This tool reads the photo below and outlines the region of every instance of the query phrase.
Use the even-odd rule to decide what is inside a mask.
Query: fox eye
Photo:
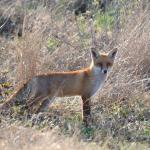
[[[98,66],[102,68],[102,63],[98,63]]]
[[[107,63],[107,67],[111,67],[111,63]]]

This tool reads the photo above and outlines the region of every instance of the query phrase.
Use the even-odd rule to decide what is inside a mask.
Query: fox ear
[[[98,58],[99,56],[99,54],[93,46],[91,49],[92,58]]]
[[[109,52],[108,56],[112,59],[115,59],[115,57],[117,53],[118,49],[116,48],[113,49],[113,50]]]

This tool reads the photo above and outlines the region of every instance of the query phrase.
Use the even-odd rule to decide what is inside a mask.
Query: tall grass
[[[23,3],[11,1],[8,3],[4,2],[1,9],[3,16],[9,16],[9,13],[5,11],[11,3],[12,7],[8,8],[14,13],[10,14],[12,18],[21,12],[23,17],[22,29],[23,33],[21,38],[16,37],[12,40],[1,38],[1,47],[0,52],[4,58],[0,57],[1,65],[1,70],[5,70],[7,65],[8,69],[5,75],[8,80],[13,81],[14,86],[27,80],[36,74],[53,71],[76,70],[90,65],[90,47],[95,46],[98,50],[107,52],[116,46],[118,50],[117,58],[113,68],[103,89],[92,98],[92,110],[93,122],[90,128],[83,127],[81,123],[81,107],[80,98],[77,97],[60,99],[56,98],[48,113],[41,116],[33,116],[31,119],[26,116],[14,116],[8,119],[1,116],[0,131],[1,136],[0,147],[4,149],[15,149],[19,148],[24,149],[111,149],[147,149],[150,137],[149,120],[150,92],[149,94],[150,72],[150,14],[148,3],[145,9],[145,2],[135,3],[127,1],[121,1],[121,8],[118,4],[119,9],[113,10],[115,15],[114,17],[108,10],[108,14],[102,16],[97,10],[92,12],[95,16],[91,19],[87,16],[80,16],[77,18],[70,12],[66,8],[63,2],[46,7],[36,2],[36,8],[34,1]],[[29,128],[41,129],[39,131]],[[111,28],[106,28],[111,24]],[[26,126],[26,129],[20,126]],[[100,17],[105,17],[104,20]],[[107,27],[103,24],[109,25]],[[56,127],[57,131],[55,132]]]

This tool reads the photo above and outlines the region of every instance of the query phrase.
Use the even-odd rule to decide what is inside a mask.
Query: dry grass
[[[150,31],[148,26],[150,25],[149,18],[150,18],[149,11],[148,9],[144,11],[140,9],[137,10],[139,11],[133,11],[133,13],[131,16],[127,17],[126,23],[124,26],[121,30],[120,34],[118,34],[117,41],[119,49],[118,58],[108,82],[106,83],[108,83],[105,89],[106,93],[102,92],[105,97],[108,97],[105,99],[109,99],[109,94],[107,93],[110,93],[111,100],[114,99],[130,98],[143,95],[149,95],[149,92],[145,93],[146,89],[149,88],[146,84],[150,82],[150,58],[149,60],[150,54],[150,48],[149,37]],[[114,95],[114,97],[111,96]]]
[[[1,132],[0,141],[0,145],[1,149],[9,150],[16,149],[20,149],[25,150],[29,149],[42,150],[42,149],[49,150],[77,150],[75,149],[84,150],[102,150],[100,149],[106,150],[111,149],[109,150],[116,149],[123,149],[134,150],[132,149],[139,150],[145,150],[149,147],[142,144],[130,143],[123,143],[125,144],[118,143],[118,145],[115,145],[111,144],[112,140],[110,137],[104,144],[100,143],[98,144],[94,142],[87,142],[79,141],[79,139],[75,135],[71,137],[65,137],[59,134],[57,127],[51,131],[45,131],[41,132],[34,129],[27,128],[14,126],[8,126],[10,127],[5,127],[5,129],[1,129],[0,134]]]
[[[3,149],[85,149],[134,149],[148,149],[148,143],[150,139],[150,131],[149,127],[150,115],[149,109],[150,105],[150,95],[149,91],[150,87],[150,21],[150,13],[148,9],[141,9],[140,5],[123,18],[125,21],[120,31],[111,31],[107,32],[101,29],[101,33],[89,19],[82,17],[75,18],[73,14],[66,12],[63,5],[54,6],[55,9],[48,9],[40,6],[36,9],[24,7],[24,4],[17,1],[10,1],[10,3],[3,3],[1,10],[3,16],[8,16],[8,12],[6,8],[12,12],[12,18],[21,12],[23,19],[23,35],[20,39],[15,36],[14,41],[0,37],[0,64],[1,68],[0,85],[0,98],[3,100],[12,93],[13,89],[19,84],[36,74],[51,71],[56,71],[75,70],[86,66],[90,64],[90,52],[89,47],[94,45],[101,51],[108,51],[114,47],[118,47],[119,51],[117,57],[114,67],[102,91],[92,98],[92,107],[93,123],[90,128],[83,127],[81,123],[81,102],[79,97],[57,99],[50,108],[49,113],[31,117],[14,114],[11,118],[3,118],[1,115],[0,132],[0,148]],[[25,9],[19,9],[23,7]]]

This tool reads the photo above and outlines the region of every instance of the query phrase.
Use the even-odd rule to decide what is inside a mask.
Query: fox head
[[[114,49],[108,53],[99,53],[93,48],[91,49],[92,63],[92,67],[93,67],[99,72],[103,74],[107,74],[111,69],[113,65],[117,51],[117,48]]]

